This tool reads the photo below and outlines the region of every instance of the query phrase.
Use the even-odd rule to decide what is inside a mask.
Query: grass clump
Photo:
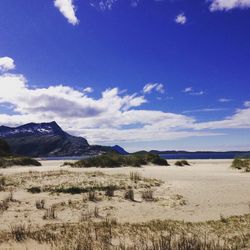
[[[0,191],[4,191],[5,190],[6,182],[6,177],[2,175],[0,175]]]
[[[190,165],[187,160],[180,160],[175,162],[175,166],[190,166]]]
[[[10,228],[11,234],[14,240],[18,242],[26,240],[27,236],[27,230],[25,226],[26,225],[20,224],[16,224],[18,225],[14,225],[10,226]]]
[[[0,160],[0,168],[5,168],[15,166],[41,166],[41,163],[34,159],[27,157],[16,157],[10,156],[12,157],[1,157]]]
[[[80,160],[74,163],[68,163],[66,162],[62,165],[70,165],[71,167],[80,168],[100,167],[101,168],[114,168],[128,166],[136,167],[140,167],[143,165],[151,164],[163,166],[168,166],[168,162],[164,159],[163,159],[158,155],[153,154],[149,153],[125,155],[126,156],[113,153],[108,153],[103,155],[102,155]]]
[[[142,180],[141,174],[137,172],[130,172],[130,180],[136,183],[141,180]]]
[[[124,196],[124,198],[131,201],[135,201],[134,194],[134,190],[130,188],[131,189],[126,190]]]
[[[88,200],[93,202],[97,201],[96,191],[95,193],[95,191],[92,191],[88,192]]]
[[[37,200],[35,204],[36,208],[40,210],[45,208],[45,200],[41,199],[43,200]]]
[[[142,193],[142,196],[141,196],[143,200],[148,201],[154,201],[155,200],[153,194],[153,190],[149,189],[146,190],[145,189]]]
[[[54,206],[49,207],[51,208],[46,209],[45,213],[43,217],[44,220],[51,219],[55,219],[57,218],[56,213],[56,207]]]
[[[105,195],[108,197],[114,197],[114,193],[116,189],[117,188],[113,185],[109,185],[108,187],[107,185],[107,188],[105,192]]]
[[[9,203],[7,199],[4,199],[4,200],[0,202],[0,212],[4,212],[4,211],[8,210],[9,206]]]
[[[243,159],[239,158],[235,158],[232,163],[231,167],[236,169],[245,171],[246,172],[250,172],[250,160],[249,158]]]

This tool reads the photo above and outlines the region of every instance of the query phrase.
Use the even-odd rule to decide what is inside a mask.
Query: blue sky
[[[110,145],[119,144],[131,151],[142,149],[232,150],[250,150],[250,13],[250,0],[208,0],[184,0],[102,0],[1,0],[0,5],[0,118],[1,124],[13,126],[33,121],[38,122],[55,120],[68,132],[86,137],[90,142]]]

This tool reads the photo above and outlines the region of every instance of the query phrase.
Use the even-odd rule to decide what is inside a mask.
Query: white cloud
[[[63,85],[50,86],[45,88],[34,87],[30,87],[25,77],[20,74],[1,73],[0,76],[0,105],[3,104],[9,108],[0,114],[0,118],[1,124],[13,126],[31,122],[47,122],[55,120],[67,131],[76,135],[85,137],[92,143],[111,143],[125,141],[139,142],[156,140],[174,140],[182,138],[202,136],[211,136],[222,135],[213,129],[238,128],[250,128],[250,101],[244,102],[244,108],[236,110],[233,115],[222,120],[199,123],[195,118],[182,114],[166,112],[158,110],[149,110],[143,109],[142,105],[147,102],[143,95],[129,94],[116,88],[108,89],[102,92],[101,97],[97,98],[89,97],[88,93],[77,90],[69,86]],[[149,92],[156,88],[158,85],[151,88],[146,88]],[[206,112],[211,111],[207,109]]]
[[[80,22],[79,21],[76,16],[76,8],[73,3],[73,0],[54,0],[54,3],[55,7],[59,9],[59,10],[68,21],[70,23],[74,25],[76,25]]]
[[[177,15],[175,19],[175,21],[177,24],[181,24],[182,25],[186,24],[187,20],[187,18],[184,13],[180,13],[182,14]]]
[[[112,6],[119,0],[91,0],[90,3],[91,6],[102,11],[109,10],[110,10],[114,7]]]
[[[205,94],[205,92],[201,90],[202,91],[194,91],[193,87],[187,87],[181,92],[186,93],[190,95],[196,96],[200,96]]]
[[[186,93],[194,91],[193,90],[193,88],[191,87],[186,87],[182,92]]]
[[[83,92],[87,93],[91,93],[95,90],[91,87],[87,87],[83,89]]]
[[[231,102],[233,100],[231,99],[225,98],[221,98],[217,100],[222,103]]]
[[[250,8],[250,0],[212,0],[212,2],[210,6],[210,10],[213,11],[224,10],[228,10],[236,8]]]
[[[224,108],[203,108],[205,109],[200,109],[188,110],[181,112],[184,114],[193,113],[208,112],[223,111],[227,109]]]
[[[244,104],[245,107],[250,108],[250,101],[245,101]]]
[[[159,93],[163,94],[165,92],[164,85],[160,83],[150,83],[146,84],[143,88],[143,93],[145,94],[149,94],[154,90]]]
[[[236,129],[243,128],[250,128],[250,101],[246,101],[244,104],[245,107],[241,109],[237,109],[233,115],[225,118],[225,119],[217,121],[213,121],[209,122],[198,123],[193,126],[196,129],[201,129],[199,130],[206,129],[228,129],[232,128]]]
[[[205,94],[205,92],[203,91],[200,91],[196,92],[190,92],[190,95],[196,96],[200,96]]]
[[[12,58],[8,57],[0,57],[0,72],[6,72],[10,70],[15,69],[15,67],[14,60]]]

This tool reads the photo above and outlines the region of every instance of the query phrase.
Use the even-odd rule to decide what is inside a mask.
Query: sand
[[[221,216],[225,217],[233,215],[242,215],[250,212],[250,174],[241,172],[230,168],[231,160],[190,160],[191,166],[183,167],[174,166],[174,161],[169,161],[171,166],[167,167],[151,166],[145,166],[142,168],[131,168],[131,167],[111,169],[99,169],[95,168],[85,169],[73,169],[69,167],[60,167],[63,161],[42,161],[43,167],[14,167],[7,169],[0,169],[0,174],[7,176],[11,176],[14,174],[35,171],[45,172],[46,171],[57,171],[64,170],[82,173],[87,172],[100,171],[111,176],[119,174],[129,175],[133,171],[139,172],[144,177],[151,178],[155,178],[163,181],[160,187],[153,188],[154,194],[158,199],[156,202],[145,202],[141,201],[140,194],[136,193],[137,202],[126,201],[122,199],[122,194],[118,199],[105,200],[95,203],[88,203],[86,208],[90,210],[97,206],[101,213],[105,214],[111,214],[121,222],[139,222],[148,221],[154,219],[170,219],[194,222],[220,219]],[[11,220],[11,217],[16,216],[16,211],[26,211],[26,214],[21,216],[23,222],[26,218],[35,221],[39,224],[43,224],[42,216],[43,212],[39,211],[34,214],[29,214],[29,204],[34,204],[37,199],[46,199],[47,203],[51,205],[62,202],[68,203],[69,198],[76,202],[82,200],[82,195],[61,194],[52,196],[47,193],[31,194],[23,190],[15,190],[14,195],[19,200],[23,201],[14,208],[7,212],[5,217],[0,219],[1,224],[4,229]],[[67,210],[59,212],[62,222],[76,222],[79,218],[76,213]],[[5,192],[0,192],[0,199],[7,195]],[[78,208],[84,211],[84,207]]]
[[[109,218],[121,223],[134,223],[147,222],[157,219],[164,221],[168,219],[189,222],[204,222],[208,220],[220,220],[228,216],[250,214],[250,173],[246,173],[230,168],[232,160],[189,160],[191,166],[181,167],[174,166],[175,161],[170,160],[171,167],[145,166],[141,168],[134,168],[130,167],[110,169],[91,168],[87,169],[76,169],[67,166],[61,167],[63,161],[42,161],[42,167],[14,167],[0,170],[0,178],[6,177],[7,183],[2,190],[0,181],[0,235],[6,235],[14,225],[24,225],[26,229],[30,227],[33,231],[45,227],[49,224],[57,224],[64,223],[65,225],[78,224],[89,220],[100,222]],[[106,197],[104,191],[96,191],[96,200],[91,202],[88,198],[88,193],[75,194],[55,192],[51,192],[50,188],[74,186],[80,187],[105,185],[108,184],[116,184],[122,188],[116,191],[114,197]],[[0,249],[52,249],[45,243],[40,244],[30,238],[19,243],[12,239],[4,240],[0,238]],[[126,200],[123,195],[129,186],[133,187],[135,194],[135,201]],[[47,209],[54,206],[56,211],[56,219],[44,218]],[[151,202],[142,199],[142,193],[146,190],[152,190],[154,198]],[[12,190],[12,201],[8,201],[8,210],[1,210],[1,202],[9,196]],[[27,191],[29,187],[43,187],[42,193],[31,193]],[[138,172],[142,179],[135,181],[130,179],[130,172]],[[36,209],[36,201],[45,200],[45,209]]]

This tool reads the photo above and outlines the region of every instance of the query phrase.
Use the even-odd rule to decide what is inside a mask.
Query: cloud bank
[[[0,119],[2,124],[12,126],[19,125],[30,122],[47,122],[55,120],[68,132],[85,137],[92,143],[102,143],[125,142],[160,141],[173,140],[190,137],[222,135],[223,133],[214,130],[216,129],[237,128],[250,128],[250,101],[246,101],[243,108],[236,110],[232,116],[219,121],[204,122],[200,123],[193,117],[183,114],[143,109],[143,106],[147,101],[144,95],[140,95],[136,93],[129,94],[116,88],[112,88],[104,90],[99,98],[95,98],[88,96],[92,89],[87,87],[81,91],[75,89],[69,86],[60,84],[56,85],[52,85],[46,88],[30,88],[25,76],[21,74],[11,74],[3,71],[0,75],[0,104],[8,108],[7,110],[0,112]],[[154,90],[161,91],[163,85],[159,84],[151,84],[144,87],[145,94]],[[210,112],[214,110],[206,110]]]

